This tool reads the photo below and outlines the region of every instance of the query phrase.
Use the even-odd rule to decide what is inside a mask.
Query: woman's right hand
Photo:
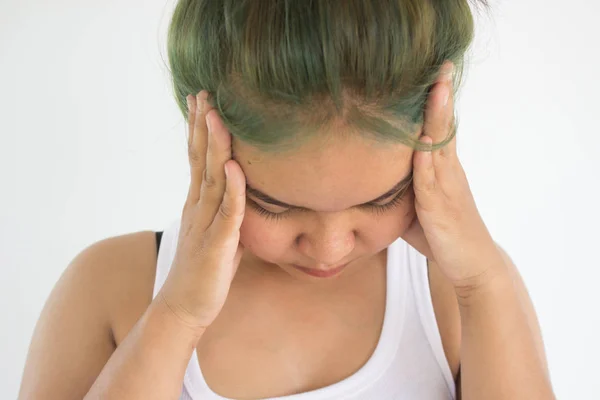
[[[221,121],[216,111],[208,112],[212,109],[206,101],[207,92],[203,90],[197,96],[189,95],[187,99],[189,107],[188,118],[189,133],[188,142],[188,151],[191,174],[191,181],[186,202],[183,209],[177,249],[169,274],[158,296],[178,318],[189,327],[202,330],[213,322],[223,307],[243,252],[243,247],[239,240],[245,209],[245,177],[241,168],[231,157],[231,136]],[[229,177],[226,177],[224,169],[226,163]]]

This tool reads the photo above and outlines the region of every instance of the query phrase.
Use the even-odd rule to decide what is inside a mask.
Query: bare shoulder
[[[105,300],[110,320],[111,332],[116,345],[120,344],[130,330],[145,311],[151,302],[156,272],[157,253],[155,233],[151,231],[141,231],[105,239],[99,247],[94,262],[101,265],[106,274],[104,280]]]
[[[151,302],[156,269],[157,252],[155,235],[154,231],[139,231],[111,237],[99,241],[91,245],[80,253],[70,267],[80,268],[79,274],[93,287],[88,288],[95,291],[97,300],[104,305],[112,336],[118,345],[129,330],[141,316]]]
[[[156,261],[156,249],[154,233],[149,231],[132,233],[101,240],[87,247],[74,257],[52,289],[35,326],[23,372],[19,399],[48,399],[83,398],[116,348],[122,338],[141,316],[151,301]]]

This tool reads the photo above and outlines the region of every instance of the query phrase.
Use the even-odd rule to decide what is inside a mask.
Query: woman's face
[[[245,217],[240,230],[240,240],[256,264],[260,264],[263,272],[289,275],[301,281],[326,281],[330,278],[316,278],[295,268],[291,264],[307,268],[325,270],[351,262],[338,276],[355,272],[363,268],[402,234],[415,217],[412,186],[412,157],[414,150],[403,144],[377,144],[356,136],[314,141],[291,153],[269,155],[234,139],[233,144],[234,159],[239,163],[245,174],[247,184]],[[291,206],[273,204],[259,197],[255,190],[273,199]],[[379,198],[395,187],[394,191],[383,198]]]

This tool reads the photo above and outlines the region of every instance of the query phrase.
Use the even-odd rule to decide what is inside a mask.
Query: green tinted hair
[[[450,60],[455,64],[454,89],[455,96],[462,81],[465,55],[474,37],[474,21],[470,4],[489,6],[485,0],[178,0],[169,25],[167,43],[169,66],[175,99],[183,115],[187,119],[186,97],[206,89],[209,93],[209,102],[218,112],[232,136],[265,152],[279,152],[295,149],[314,135],[344,131],[370,137],[381,143],[403,143],[418,151],[425,149],[415,135],[422,125],[427,97],[445,60]],[[445,146],[456,134],[455,128],[443,142],[434,145],[433,150]]]

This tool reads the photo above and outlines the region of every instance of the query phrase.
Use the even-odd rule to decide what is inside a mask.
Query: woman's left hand
[[[435,262],[443,273],[454,285],[455,289],[471,289],[485,283],[502,268],[503,259],[501,254],[485,225],[478,211],[465,174],[457,155],[456,136],[446,146],[434,151],[415,151],[413,157],[413,187],[415,194],[415,203],[416,215],[411,225],[401,236],[407,242],[422,254]],[[429,144],[442,142],[455,129],[454,104],[451,75],[447,70],[453,66],[448,60],[444,66],[427,101],[422,135],[419,141]],[[449,99],[444,107],[444,101],[447,94]]]

